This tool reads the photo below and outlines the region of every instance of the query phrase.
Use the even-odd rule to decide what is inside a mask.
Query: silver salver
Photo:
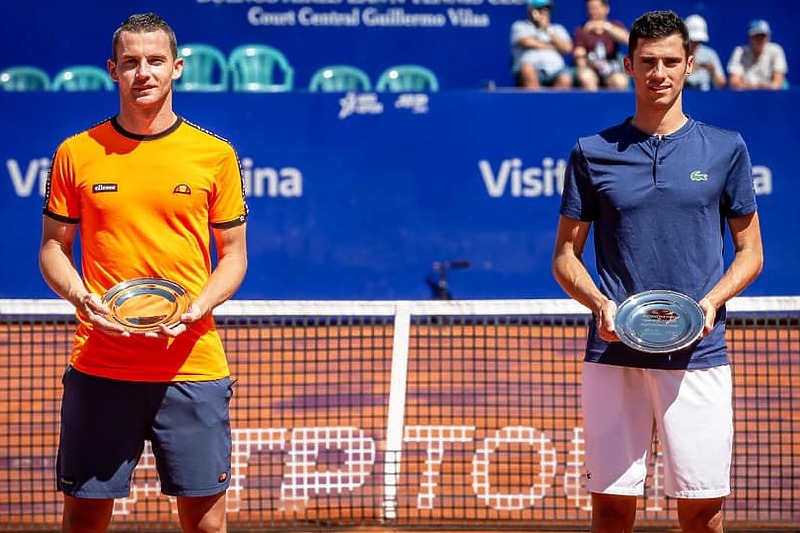
[[[688,347],[700,337],[704,326],[704,313],[695,300],[681,293],[667,290],[651,290],[632,295],[619,305],[615,319],[616,332],[622,342],[632,348],[645,353],[659,354],[677,351]]]
[[[131,332],[146,332],[159,330],[161,325],[169,327],[178,323],[182,314],[186,312],[190,303],[190,299],[186,291],[180,284],[166,279],[150,277],[142,277],[129,280],[119,283],[110,289],[103,295],[102,301],[111,309],[110,320],[119,324]]]

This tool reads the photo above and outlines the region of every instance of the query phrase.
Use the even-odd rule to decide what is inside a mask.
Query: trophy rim
[[[177,282],[168,279],[155,277],[141,277],[127,280],[118,283],[109,289],[102,297],[102,302],[110,308],[111,312],[107,318],[132,332],[141,332],[158,331],[162,325],[170,327],[180,322],[180,317],[189,307],[190,299],[185,288]],[[154,321],[136,322],[136,317],[129,317],[121,316],[119,312],[119,306],[141,296],[148,297],[156,296],[163,299],[171,304],[166,315]]]
[[[695,300],[680,292],[669,290],[650,290],[631,295],[618,307],[615,319],[615,326],[617,334],[621,342],[638,351],[649,354],[661,354],[670,353],[682,350],[694,343],[702,334],[704,323],[704,315],[702,310]],[[661,342],[647,339],[636,332],[632,322],[648,309],[653,310],[678,309],[686,325],[676,338]]]

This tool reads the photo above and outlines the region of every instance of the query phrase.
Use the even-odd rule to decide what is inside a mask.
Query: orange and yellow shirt
[[[151,136],[140,136],[124,131],[112,118],[64,141],[54,154],[45,199],[44,214],[60,221],[79,224],[82,276],[88,291],[101,295],[117,283],[139,277],[162,277],[181,284],[193,299],[200,292],[211,272],[211,227],[226,227],[244,223],[247,213],[242,176],[237,155],[228,142],[180,118],[167,131]],[[111,336],[97,330],[78,312],[79,323],[70,359],[74,367],[88,374],[122,380],[158,382],[219,379],[230,373],[221,341],[210,314],[176,339]]]

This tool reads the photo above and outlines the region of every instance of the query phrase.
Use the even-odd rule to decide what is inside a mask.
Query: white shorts
[[[676,498],[717,498],[729,495],[733,432],[732,391],[731,371],[728,365],[705,369],[689,370],[644,369],[591,363],[583,363],[583,397],[584,433],[586,445],[587,488],[590,492],[636,496],[643,495],[647,466],[647,457],[651,448],[653,425],[657,427],[664,469],[664,487],[666,495]]]

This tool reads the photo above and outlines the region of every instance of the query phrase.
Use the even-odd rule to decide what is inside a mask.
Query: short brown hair
[[[628,45],[628,56],[632,57],[639,40],[643,39],[664,38],[676,34],[681,36],[683,43],[683,47],[688,57],[689,52],[690,42],[687,29],[683,20],[674,11],[650,11],[642,15],[635,20],[631,26]]]
[[[149,32],[162,31],[166,33],[169,39],[173,59],[177,58],[178,53],[177,48],[177,40],[174,32],[168,24],[159,16],[151,12],[131,15],[117,28],[113,35],[112,42],[112,57],[116,62],[116,49],[122,32],[143,33]]]

